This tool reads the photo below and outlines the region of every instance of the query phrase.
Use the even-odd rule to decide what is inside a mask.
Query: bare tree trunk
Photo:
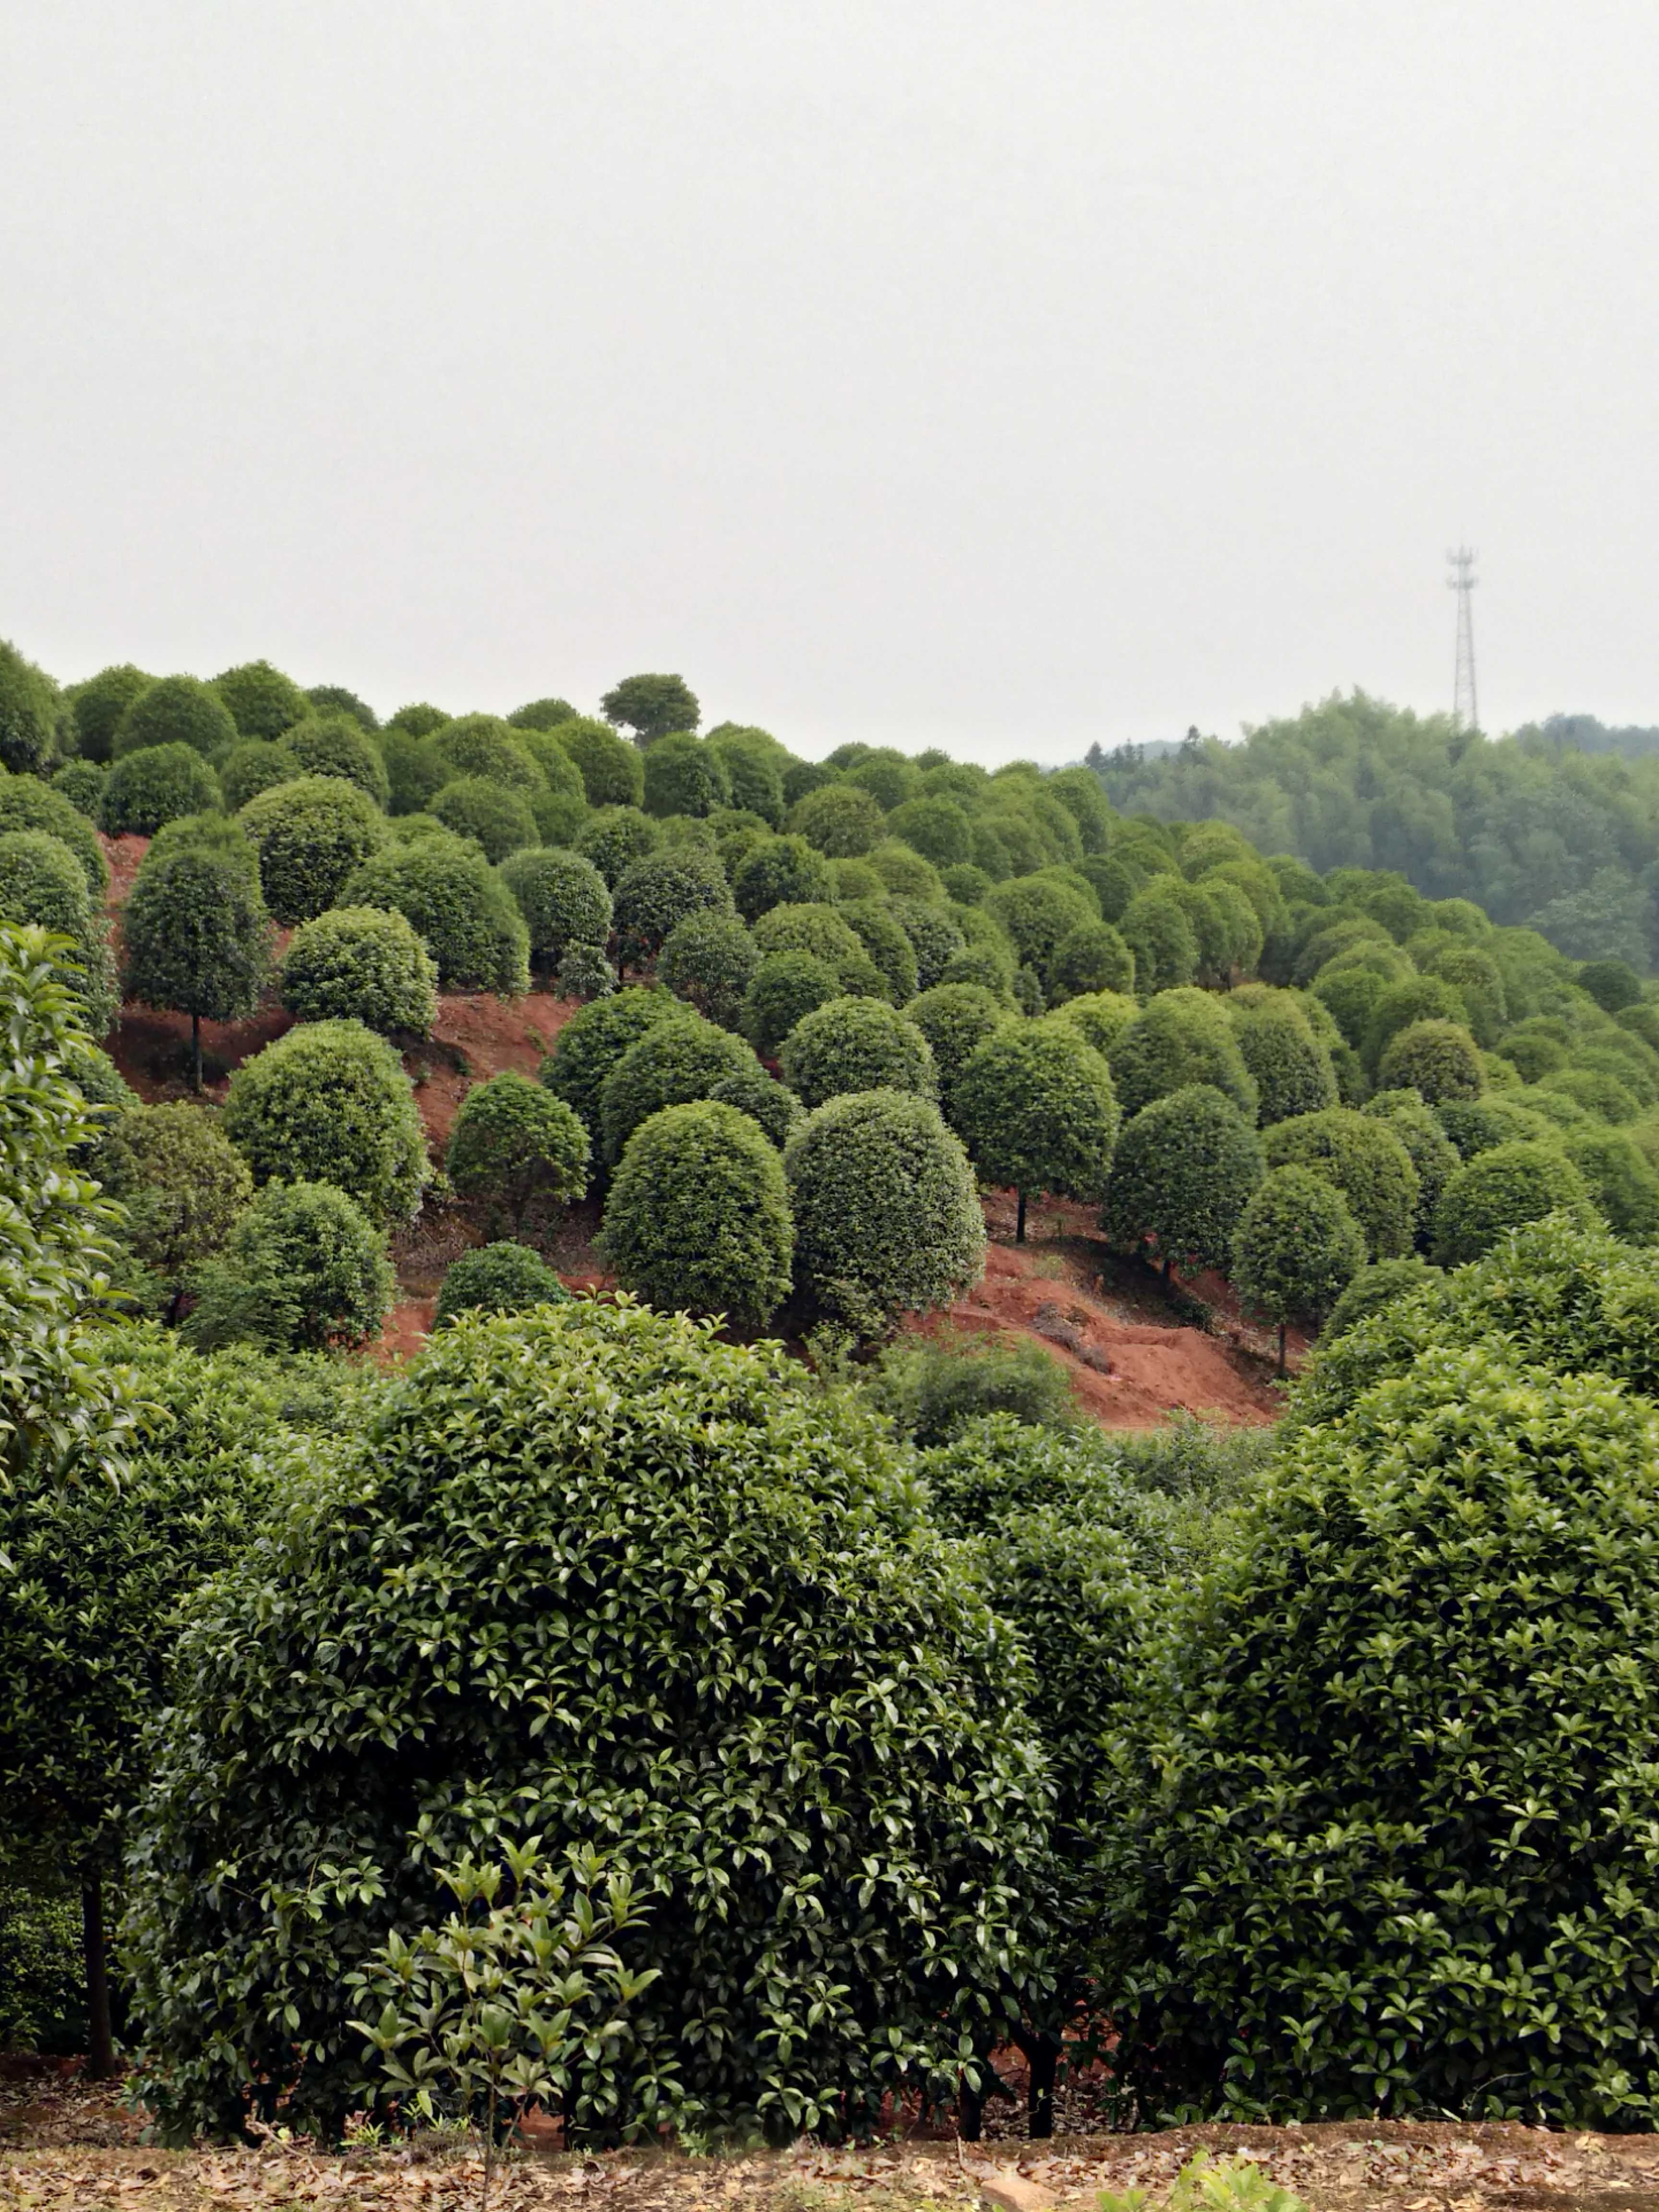
[[[1013,2030],[1013,2039],[1027,2061],[1029,2070],[1028,2109],[1028,2137],[1046,2141],[1054,2132],[1054,2094],[1060,2045],[1055,2039],[1046,2033],[1021,2027]]]
[[[964,2076],[959,2084],[957,2130],[959,2138],[963,2142],[976,2142],[981,2140],[983,2103],[982,2093],[970,2087]]]
[[[82,1876],[83,1953],[88,2021],[88,2073],[93,2079],[109,2080],[116,2074],[110,2005],[101,1874],[94,1869]]]

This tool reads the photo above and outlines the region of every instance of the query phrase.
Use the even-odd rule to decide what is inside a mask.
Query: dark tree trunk
[[[1027,2060],[1029,2073],[1028,2112],[1028,2137],[1044,2141],[1054,2135],[1054,2093],[1060,2049],[1059,2042],[1048,2034],[1021,2027],[1013,2031],[1013,2039]]]
[[[1018,1194],[1017,1230],[1017,1243],[1021,1243],[1026,1242],[1026,1222],[1027,1200],[1025,1192],[1022,1189]]]
[[[1166,1255],[1162,1264],[1162,1278],[1166,1289],[1172,1284],[1172,1258]]]
[[[982,2093],[969,2087],[965,2076],[959,2085],[957,2124],[958,2137],[963,2142],[976,2142],[981,2140],[983,2103]]]
[[[92,2079],[108,2080],[116,2074],[110,2005],[101,1875],[94,1869],[82,1878],[83,1949],[88,2021],[88,2070]]]
[[[199,1093],[203,1085],[203,1069],[199,1014],[191,1014],[192,1088]]]
[[[1286,1374],[1286,1326],[1282,1321],[1278,1327],[1278,1373],[1282,1377]]]

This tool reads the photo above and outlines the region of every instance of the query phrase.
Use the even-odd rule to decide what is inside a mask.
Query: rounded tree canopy
[[[256,1182],[322,1182],[344,1191],[382,1224],[413,1217],[429,1176],[423,1130],[410,1080],[392,1046],[356,1021],[332,1020],[303,1025],[287,1033],[241,1065],[232,1076],[224,1110],[224,1131],[248,1161]]]
[[[1273,1169],[1249,1199],[1235,1233],[1230,1281],[1245,1307],[1278,1328],[1291,1322],[1322,1320],[1365,1262],[1365,1237],[1340,1190],[1309,1168],[1290,1165]]]
[[[390,798],[389,776],[381,750],[353,715],[337,711],[313,716],[295,725],[283,734],[281,744],[296,759],[297,772],[307,775],[333,775],[349,781],[365,793],[380,810],[385,811]]]
[[[1378,1090],[1415,1089],[1428,1104],[1479,1097],[1486,1087],[1486,1076],[1478,1046],[1468,1029],[1451,1020],[1426,1019],[1412,1023],[1393,1035],[1377,1065],[1376,1079]]]
[[[613,900],[603,878],[592,861],[566,848],[543,848],[514,853],[501,865],[501,878],[519,907],[528,929],[532,962],[544,969],[556,967],[571,944],[583,944],[604,948],[611,933]]]
[[[150,835],[173,819],[217,808],[222,801],[218,782],[210,765],[188,744],[168,743],[120,757],[112,768],[99,798],[99,824],[108,835]]]
[[[112,731],[110,756],[115,760],[145,749],[183,744],[204,759],[234,744],[240,733],[230,710],[216,690],[189,676],[174,676],[156,680],[134,696]]]
[[[1150,1239],[1158,1260],[1189,1267],[1226,1267],[1238,1221],[1265,1170],[1260,1139],[1230,1097],[1211,1085],[1194,1084],[1158,1098],[1125,1123],[1118,1139],[1101,1222],[1109,1238],[1117,1248],[1134,1253]]]
[[[885,1000],[842,995],[807,1012],[793,1029],[780,1050],[782,1077],[810,1110],[843,1093],[880,1089],[909,1092],[930,1100],[937,1097],[937,1079],[930,1048],[922,1034]]]
[[[1365,1235],[1368,1256],[1373,1259],[1402,1256],[1412,1249],[1420,1197],[1417,1175],[1404,1144],[1388,1123],[1350,1109],[1335,1108],[1279,1122],[1265,1133],[1266,1155],[1270,1166],[1300,1165],[1316,1171],[1342,1193]]]
[[[644,761],[644,805],[647,813],[658,817],[681,815],[701,817],[732,803],[730,777],[717,751],[682,728],[653,742]]]
[[[639,808],[642,804],[644,787],[643,766],[637,749],[625,743],[608,724],[591,718],[574,718],[550,726],[551,734],[574,763],[580,775],[587,803],[596,809],[618,805]]]
[[[735,1106],[706,1097],[660,1109],[639,1126],[629,1139],[605,1206],[601,1248],[623,1287],[661,1308],[729,1317],[747,1327],[762,1328],[789,1293],[793,1231],[780,1153],[753,1120]]]
[[[1255,1121],[1260,1094],[1248,1069],[1224,1006],[1214,996],[1195,988],[1180,988],[1162,991],[1152,1000],[1112,1047],[1109,1066],[1123,1111],[1133,1115],[1157,1099],[1197,1084],[1221,1091],[1249,1121]]]
[[[671,732],[696,732],[701,718],[700,702],[678,674],[641,674],[624,678],[601,698],[601,710],[608,722],[632,730],[639,744],[647,748]]]
[[[1097,1202],[1105,1196],[1121,1118],[1107,1063],[1079,1032],[1057,1023],[1001,1023],[988,1035],[956,1081],[951,1097],[952,1117],[981,1181],[994,1187]]]
[[[828,960],[808,951],[783,951],[762,955],[746,991],[740,1017],[742,1030],[757,1052],[768,1058],[775,1057],[798,1023],[812,1010],[842,996],[842,977]]]
[[[930,1103],[911,1094],[879,1091],[836,1097],[816,1111],[787,1147],[784,1158],[796,1228],[797,1285],[815,1307],[865,1334],[883,1332],[899,1315],[946,1304],[978,1279],[985,1263],[986,1229],[966,1152]]]
[[[281,738],[290,726],[303,721],[311,709],[309,702],[297,684],[266,660],[261,659],[224,671],[212,680],[211,688],[228,709],[240,737],[269,739]]]
[[[1512,1142],[1490,1148],[1463,1164],[1448,1182],[1435,1218],[1435,1259],[1443,1266],[1454,1267],[1484,1257],[1508,1231],[1559,1212],[1587,1226],[1595,1218],[1585,1177],[1555,1143]]]
[[[282,1003],[301,1022],[350,1018],[380,1033],[404,1030],[428,1036],[437,1014],[437,969],[410,922],[401,913],[367,907],[334,908],[300,925],[291,938],[281,967]]]
[[[732,892],[739,913],[751,923],[778,905],[828,902],[834,886],[823,859],[801,836],[765,836],[754,842],[738,864],[732,878]]]
[[[115,731],[126,710],[155,679],[130,663],[108,666],[86,680],[71,687],[66,695],[71,705],[78,754],[83,760],[102,764],[111,760]]]
[[[451,1327],[464,1314],[487,1316],[521,1313],[543,1304],[561,1304],[570,1297],[556,1272],[528,1246],[501,1241],[465,1252],[447,1268],[434,1311],[433,1333]]]
[[[259,854],[261,879],[267,903],[277,921],[289,926],[319,915],[338,902],[348,881],[362,863],[387,843],[386,821],[368,795],[342,777],[313,775],[268,788],[246,803],[238,818]]]
[[[715,1083],[752,1065],[754,1054],[744,1042],[703,1018],[684,1003],[670,1000],[671,1016],[651,1024],[625,1050],[604,1079],[599,1096],[599,1120],[605,1160],[614,1165],[621,1158],[629,1137],[642,1122],[665,1106],[706,1097]]]
[[[436,963],[441,983],[449,988],[490,991],[505,997],[524,992],[529,985],[527,930],[510,893],[476,848],[443,831],[418,841],[374,853],[354,870],[338,894],[341,904],[378,907],[400,912],[410,921]]]

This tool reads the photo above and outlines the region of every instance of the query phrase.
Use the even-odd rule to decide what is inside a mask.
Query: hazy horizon
[[[10,315],[0,371],[0,631],[65,681],[118,659],[204,673],[263,653],[307,683],[347,683],[385,712],[411,698],[498,710],[552,690],[588,708],[625,672],[679,670],[714,720],[757,721],[809,754],[854,737],[990,759],[1241,729],[1353,685],[1428,713],[1450,705],[1454,617],[1443,556],[1461,538],[1480,550],[1475,617],[1483,726],[1494,733],[1559,711],[1659,722],[1652,403],[1655,32],[1633,4],[1228,8],[1199,0],[1107,15],[1080,3],[683,6],[306,0],[260,14],[163,0],[144,12],[73,1],[9,16],[1,47],[13,88],[0,264]]]

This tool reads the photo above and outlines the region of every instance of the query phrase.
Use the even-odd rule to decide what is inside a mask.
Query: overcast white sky
[[[408,698],[499,709],[553,690],[588,706],[623,672],[680,670],[716,718],[758,721],[809,752],[854,735],[994,758],[1240,726],[1354,683],[1425,708],[1449,704],[1454,631],[1443,556],[1461,536],[1477,544],[1482,721],[1493,730],[1560,708],[1659,721],[1658,11],[1635,0],[0,0],[0,630],[66,681],[117,658],[205,673],[263,652],[307,682],[347,682],[386,712]]]

